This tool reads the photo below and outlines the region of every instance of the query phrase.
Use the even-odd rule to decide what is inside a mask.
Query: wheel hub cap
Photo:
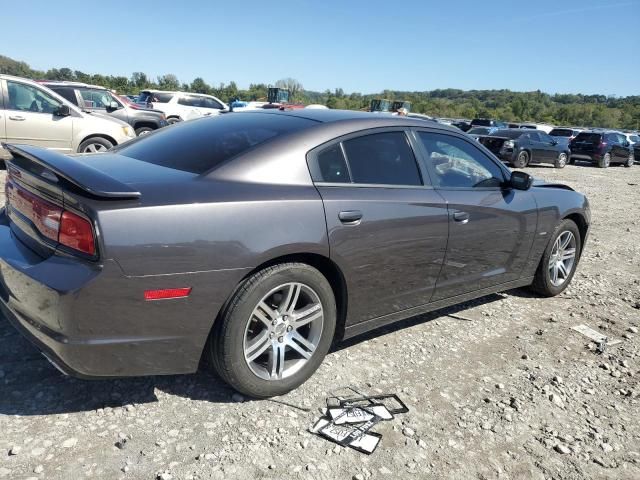
[[[568,231],[564,231],[559,235],[554,243],[549,261],[549,275],[551,283],[557,287],[563,285],[569,277],[575,265],[576,251],[576,239],[572,232]]]

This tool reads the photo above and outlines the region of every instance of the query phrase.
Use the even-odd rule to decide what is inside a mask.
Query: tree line
[[[561,125],[584,126],[630,129],[640,129],[640,96],[616,97],[601,95],[565,94],[548,94],[540,91],[526,92],[516,92],[508,90],[476,90],[442,89],[427,91],[401,91],[385,90],[376,94],[346,93],[340,88],[322,92],[306,91],[299,82],[290,77],[276,81],[274,85],[290,89],[293,101],[309,104],[320,104],[339,109],[366,110],[373,98],[410,101],[412,111],[438,117],[463,118],[487,117],[508,121],[533,121]],[[86,73],[68,68],[53,68],[46,71],[34,70],[26,63],[0,55],[0,73],[36,79],[75,81],[98,85],[114,90],[119,94],[136,94],[145,89],[176,90],[214,95],[226,102],[239,98],[246,101],[266,100],[268,85],[263,83],[250,84],[248,89],[240,89],[235,82],[210,84],[199,76],[189,83],[181,82],[176,75],[170,73],[152,78],[142,72],[135,72],[129,77]]]

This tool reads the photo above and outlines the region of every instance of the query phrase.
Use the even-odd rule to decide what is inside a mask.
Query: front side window
[[[422,179],[412,150],[404,132],[395,131],[362,136],[344,141],[343,144],[353,183],[363,184],[379,184],[413,186],[422,185]]]
[[[434,176],[433,180],[436,186],[443,188],[496,188],[501,186],[504,181],[503,171],[476,147],[470,143],[457,137],[435,133],[425,132],[418,132],[418,136],[426,150],[429,167]]]
[[[52,113],[60,107],[61,102],[54,98],[39,88],[29,85],[11,81],[7,81],[8,93],[8,109],[28,112],[41,113]]]
[[[214,99],[206,97],[202,97],[202,104],[201,106],[205,108],[216,109],[221,109],[224,107],[219,102]]]

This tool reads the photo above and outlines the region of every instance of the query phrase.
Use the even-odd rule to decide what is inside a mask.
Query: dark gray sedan
[[[30,146],[7,146],[14,156],[8,163],[7,205],[0,213],[0,305],[5,315],[63,372],[85,378],[196,372],[203,355],[229,385],[256,398],[282,394],[305,382],[319,366],[333,342],[406,318],[502,290],[530,286],[542,296],[557,295],[567,287],[575,272],[589,230],[590,216],[587,199],[567,186],[534,182],[525,172],[511,172],[484,147],[456,129],[417,119],[342,111],[302,110],[291,112],[234,113],[177,124],[129,142],[105,154],[72,157]]]

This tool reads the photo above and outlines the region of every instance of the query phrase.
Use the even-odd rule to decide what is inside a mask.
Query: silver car
[[[89,153],[105,151],[136,136],[132,127],[122,121],[96,115],[80,109],[49,89],[31,80],[0,74],[0,141],[32,145],[56,150],[62,153]],[[7,152],[0,149],[0,158],[5,157]]]

